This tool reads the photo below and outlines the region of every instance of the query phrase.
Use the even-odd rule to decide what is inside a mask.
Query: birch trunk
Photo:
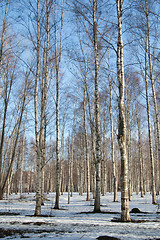
[[[11,176],[10,179],[9,177],[7,181],[7,185],[6,196],[8,200],[10,193],[10,191],[11,183],[12,175],[13,171],[11,171]],[[13,149],[13,145],[15,138],[15,136],[13,136],[13,140],[11,140],[10,144],[10,148],[11,150],[9,156],[9,162],[11,159]],[[9,166],[9,163],[8,164]]]
[[[82,141],[83,141],[82,137],[83,139],[82,134],[82,128],[81,128],[80,143],[80,149],[79,156],[80,154],[79,158],[80,162],[79,164],[80,168],[80,194],[82,197],[83,193],[83,182],[84,176],[83,178],[84,174],[83,161],[83,146]]]
[[[20,198],[21,199],[23,198],[23,194],[22,196],[23,192],[23,163],[25,154],[24,153],[24,144],[25,140],[23,135],[22,140],[22,153],[20,161],[20,180],[19,184]]]
[[[83,103],[84,119],[84,128],[85,142],[86,152],[85,150],[86,156],[86,162],[87,178],[87,199],[85,200],[90,201],[90,170],[89,155],[88,144],[87,131],[86,116],[86,101],[85,92],[85,88],[84,91],[84,99]]]
[[[59,197],[60,179],[60,168],[59,151],[59,74],[61,58],[62,44],[62,38],[63,20],[63,0],[61,0],[61,22],[60,39],[60,46],[59,53],[58,55],[57,46],[57,9],[57,5],[56,0],[55,1],[55,17],[54,21],[55,25],[55,61],[56,67],[55,65],[56,75],[56,192],[55,207],[53,208],[58,209],[59,209]]]
[[[10,80],[7,78],[6,80],[4,92],[4,104],[3,121],[1,134],[0,143],[0,201],[1,199],[1,195],[3,199],[2,183],[4,174],[5,167],[4,162],[5,164],[5,158],[3,161],[3,153],[5,137],[6,120],[8,107],[9,102],[12,88],[13,78],[14,74],[12,74],[12,75],[9,86],[8,87],[8,83],[6,83]]]
[[[126,124],[127,128],[126,133],[126,144],[127,150],[128,166],[128,189],[129,201],[131,201],[131,197],[132,193],[131,188],[131,181],[132,183],[131,178],[132,178],[131,175],[131,128],[132,126],[130,122],[131,122],[130,120],[131,116],[130,111],[131,105],[130,107],[131,103],[131,95],[130,97],[131,93],[130,94],[131,89],[129,92],[129,93],[128,95],[128,90],[126,87],[126,97],[127,101],[126,105],[127,103],[126,118]]]
[[[63,117],[63,125],[62,129],[61,144],[61,158],[60,173],[60,187],[61,195],[63,195],[64,189],[64,137],[65,123],[65,119],[66,109],[65,109]]]
[[[160,138],[159,121],[159,114],[157,105],[156,88],[154,82],[152,70],[153,67],[152,66],[151,58],[152,58],[151,54],[151,50],[150,35],[149,17],[148,0],[145,0],[146,15],[147,25],[148,44],[148,52],[149,64],[150,78],[152,89],[153,100],[154,106],[155,115],[156,135],[156,146],[158,150],[158,161],[160,161]],[[158,177],[157,186],[157,193],[159,193],[159,172],[157,168],[157,179]]]
[[[109,108],[110,118],[111,136],[111,153],[113,174],[113,180],[114,196],[114,202],[115,202],[119,201],[117,199],[117,179],[116,168],[116,164],[114,152],[114,138],[113,125],[112,108],[112,84],[110,74],[110,60],[109,51],[108,49],[108,53],[109,67],[109,79],[110,95],[110,104]]]
[[[130,221],[129,210],[128,186],[128,165],[126,149],[126,127],[125,116],[124,95],[124,75],[123,54],[123,50],[122,29],[122,18],[123,4],[123,0],[116,0],[117,6],[118,27],[118,34],[117,55],[117,75],[119,86],[119,99],[118,103],[119,111],[119,116],[118,137],[118,141],[120,149],[121,157],[121,220],[122,222],[126,222]]]
[[[140,120],[138,116],[137,109],[136,107],[136,116],[137,120],[138,132],[138,147],[139,155],[140,171],[140,185],[141,197],[143,197],[144,188],[143,185],[143,166],[142,151],[142,144],[141,135]]]
[[[75,131],[75,120],[76,110],[74,114],[73,125],[72,139],[71,143],[72,141],[71,146],[71,165],[70,172],[71,170],[70,175],[70,179],[71,193],[71,198],[73,195],[73,165],[74,151],[74,145]]]
[[[46,13],[46,29],[44,45],[43,67],[42,80],[42,90],[41,103],[42,101],[41,110],[41,118],[40,133],[40,137],[39,142],[40,140],[41,159],[41,165],[42,169],[41,176],[41,204],[44,205],[44,174],[46,159],[46,115],[47,101],[48,83],[49,65],[48,67],[49,49],[49,12],[50,12],[49,8],[49,4],[48,0],[45,1]]]
[[[70,177],[71,173],[70,171],[71,167],[71,154],[70,150],[71,152],[70,145],[70,134],[69,132],[68,143],[68,204],[70,204],[70,183],[71,183],[70,178],[71,176]]]
[[[1,96],[2,82],[3,78],[6,73],[2,73],[2,69],[3,57],[3,53],[7,50],[4,50],[5,44],[5,36],[6,28],[7,24],[6,26],[7,15],[9,4],[9,0],[6,3],[5,12],[4,17],[2,30],[0,42],[0,94]]]
[[[45,135],[44,137],[45,120],[45,103],[44,99],[45,91],[44,77],[45,71],[45,61],[46,41],[46,36],[45,39],[44,47],[43,62],[43,67],[41,83],[42,84],[41,97],[41,111],[40,128],[39,139],[41,155],[41,205],[44,205],[44,173],[45,157],[44,141]]]
[[[91,103],[89,94],[88,89],[86,78],[87,76],[87,67],[86,65],[88,64],[85,64],[85,75],[84,80],[85,86],[85,90],[87,97],[88,106],[89,116],[90,125],[91,135],[91,143],[92,151],[91,164],[91,168],[92,182],[91,180],[92,184],[92,188],[93,198],[95,199],[96,188],[95,179],[95,174],[96,176],[95,169],[96,156],[95,149],[95,122],[94,115],[92,118],[91,107]],[[83,54],[84,56],[84,53],[82,50]],[[84,58],[85,60],[85,57]]]
[[[154,130],[155,140],[155,147],[156,155],[155,153],[156,163],[156,195],[159,195],[159,174],[160,167],[159,163],[160,165],[159,160],[158,147],[157,142],[159,141],[157,141],[156,126],[154,126],[155,132]],[[156,125],[155,121],[154,124],[155,125]]]
[[[99,65],[98,54],[98,50],[97,31],[97,0],[93,0],[93,37],[94,47],[95,69],[95,77],[94,75],[95,81],[95,129],[96,145],[95,150],[96,148],[96,194],[94,206],[94,211],[96,212],[100,212],[100,200],[101,182],[101,165],[100,140],[100,129],[99,110],[99,96],[98,77]]]
[[[92,133],[92,189],[93,197],[95,200],[96,196],[96,156],[95,141],[95,130],[93,126]]]
[[[39,60],[40,42],[40,31],[39,12],[39,0],[37,0],[37,60],[35,85],[34,97],[34,101],[35,119],[35,128],[36,146],[36,162],[37,166],[36,177],[36,201],[35,212],[35,216],[37,216],[41,215],[41,177],[41,168],[42,170],[41,161],[41,153],[39,140],[38,121],[38,112],[37,103],[38,91],[39,73],[40,62]]]
[[[146,50],[145,53],[145,79],[146,95],[147,110],[148,124],[149,141],[150,153],[151,168],[152,184],[152,203],[155,204],[156,202],[156,198],[155,181],[154,164],[154,160],[153,151],[152,142],[151,125],[150,114],[149,97],[148,91],[147,74],[147,43],[145,49]]]
[[[101,168],[101,191],[103,196],[105,196],[106,192],[106,160],[105,145],[106,147],[105,143],[106,141],[105,136],[106,132],[105,125],[106,124],[105,120],[106,120],[104,115],[103,127],[103,136],[102,153]],[[106,114],[104,113],[105,116]]]
[[[26,126],[27,116],[28,107],[27,107],[25,120],[23,133],[22,142],[22,153],[20,165],[20,200],[23,196],[22,197],[23,190],[23,164],[25,156],[25,130]]]
[[[7,172],[2,186],[0,190],[1,190],[3,195],[4,191],[4,190],[7,184],[7,182],[11,175],[14,162],[16,151],[18,141],[20,132],[21,124],[24,111],[25,107],[26,98],[27,92],[28,78],[26,78],[22,100],[20,100],[21,106],[20,111],[16,125],[17,125],[17,127],[16,131],[17,131],[15,135],[15,140],[13,145],[13,149],[11,157],[11,161],[9,165],[8,171]],[[1,197],[1,193],[0,191],[0,195]]]

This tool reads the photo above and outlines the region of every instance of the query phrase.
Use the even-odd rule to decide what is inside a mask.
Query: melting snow
[[[12,194],[9,198],[9,200],[0,200],[0,239],[27,239],[29,238],[35,240],[40,238],[45,240],[52,239],[61,240],[59,239],[70,240],[91,240],[95,239],[99,236],[110,236],[124,240],[156,239],[160,238],[160,213],[157,213],[158,209],[158,205],[153,205],[151,196],[148,192],[142,199],[139,195],[133,194],[130,204],[130,210],[133,208],[138,208],[145,213],[130,214],[131,218],[137,220],[146,220],[145,222],[139,223],[128,223],[112,222],[112,218],[119,218],[121,205],[120,202],[120,192],[118,195],[118,202],[114,203],[113,200],[113,194],[108,193],[104,196],[101,196],[101,211],[106,212],[115,212],[114,214],[102,213],[92,213],[88,214],[85,212],[92,212],[94,207],[93,204],[93,200],[89,201],[86,201],[86,193],[82,197],[77,193],[73,193],[73,196],[69,205],[67,203],[68,199],[67,192],[60,196],[60,206],[61,210],[54,210],[55,193],[52,193],[45,195],[46,200],[44,206],[42,206],[42,215],[48,215],[48,217],[34,217],[35,201],[35,194],[29,194],[25,193],[22,200],[19,199],[19,195]],[[1,213],[7,213],[4,215]]]

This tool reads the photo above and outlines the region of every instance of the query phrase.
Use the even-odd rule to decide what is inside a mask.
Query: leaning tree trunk
[[[118,27],[118,34],[117,55],[117,75],[119,86],[119,99],[118,103],[119,111],[119,115],[118,136],[118,141],[120,149],[121,157],[121,221],[125,222],[130,221],[129,208],[128,187],[128,165],[126,149],[126,128],[125,115],[124,94],[124,75],[123,54],[123,50],[122,29],[122,16],[123,4],[123,0],[116,0],[117,6]]]
[[[3,193],[4,191],[4,190],[7,184],[7,182],[11,175],[14,162],[16,151],[18,141],[20,133],[22,119],[25,107],[26,98],[28,85],[28,77],[26,77],[25,83],[23,96],[22,100],[21,107],[19,115],[17,122],[17,131],[15,135],[15,139],[13,147],[12,156],[11,154],[11,159],[8,170],[7,171],[3,184],[2,188],[1,189]]]
[[[10,98],[12,87],[13,80],[14,76],[14,74],[12,74],[12,75],[9,86],[8,86],[7,82],[4,84],[6,85],[4,89],[4,106],[3,121],[1,133],[0,142],[0,201],[2,197],[3,198],[2,184],[4,175],[5,163],[5,158],[3,158],[3,151],[5,139],[5,134],[6,122],[8,106]],[[6,81],[9,81],[7,77],[7,79]]]

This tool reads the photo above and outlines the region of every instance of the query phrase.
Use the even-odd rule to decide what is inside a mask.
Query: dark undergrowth
[[[37,230],[21,229],[6,229],[0,228],[0,239],[5,238],[10,236],[11,237],[21,236],[19,237],[23,238],[31,238],[33,237],[26,234],[40,234],[55,233],[56,235],[60,234],[64,234],[67,232],[62,230],[59,231],[55,229],[49,230],[41,229],[43,230]],[[68,233],[71,233],[69,230]]]
[[[54,215],[50,214],[48,215],[43,214],[39,215],[24,215],[27,217],[34,217],[38,218],[39,217],[45,218],[52,217],[56,217]]]
[[[121,240],[119,238],[108,236],[100,236],[97,238],[95,239],[102,240]]]
[[[122,240],[119,238],[108,236],[100,236],[97,238],[95,239],[102,240]],[[151,239],[145,239],[148,240],[160,240],[160,238],[153,238]]]
[[[106,211],[90,211],[92,212],[86,211],[88,212],[81,212],[76,214],[93,214],[97,213],[106,214],[120,214],[120,212]]]
[[[141,219],[130,219],[130,221],[128,221],[126,222],[132,223],[139,223],[152,222],[160,222],[160,220],[149,220],[143,219],[145,220]],[[120,219],[122,218],[114,218],[110,221],[115,222],[116,222],[127,223],[125,222],[124,222]]]
[[[24,237],[24,234],[30,233],[34,233],[33,232],[33,231],[26,229],[20,230],[22,229],[4,229],[0,228],[0,238],[4,238],[8,236],[12,236],[21,235],[19,236]],[[46,230],[48,231],[42,230],[36,230],[38,231],[34,232],[35,233],[37,234],[47,232],[52,232],[50,231]]]
[[[4,215],[7,216],[13,216],[20,215],[20,213],[10,212],[0,212],[0,216]]]

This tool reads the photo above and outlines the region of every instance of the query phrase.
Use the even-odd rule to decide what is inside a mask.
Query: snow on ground
[[[0,200],[0,239],[27,239],[29,238],[34,240],[41,239],[50,240],[48,239],[65,240],[91,240],[95,239],[99,236],[109,236],[116,237],[123,240],[160,239],[160,213],[157,214],[158,206],[152,204],[152,197],[148,192],[143,199],[139,195],[133,194],[130,204],[130,210],[133,208],[139,208],[142,212],[146,212],[148,213],[130,214],[132,219],[141,220],[148,220],[140,223],[128,223],[112,222],[111,219],[120,217],[120,210],[121,206],[120,201],[120,192],[118,198],[119,202],[113,203],[113,194],[108,193],[104,196],[101,196],[101,211],[108,212],[115,212],[114,214],[102,213],[93,213],[87,214],[86,212],[93,212],[93,200],[89,201],[86,201],[86,194],[80,197],[78,193],[73,193],[73,196],[69,205],[67,203],[68,199],[67,192],[60,196],[60,206],[61,210],[54,210],[55,193],[52,193],[45,195],[46,200],[44,206],[42,206],[42,215],[50,215],[46,217],[34,217],[35,201],[35,194],[29,194],[25,193],[22,200],[19,199],[19,195],[12,194],[9,198],[9,200]],[[7,213],[4,215],[1,213]],[[20,214],[18,215],[12,215],[14,214]],[[7,233],[4,236],[3,233]]]

